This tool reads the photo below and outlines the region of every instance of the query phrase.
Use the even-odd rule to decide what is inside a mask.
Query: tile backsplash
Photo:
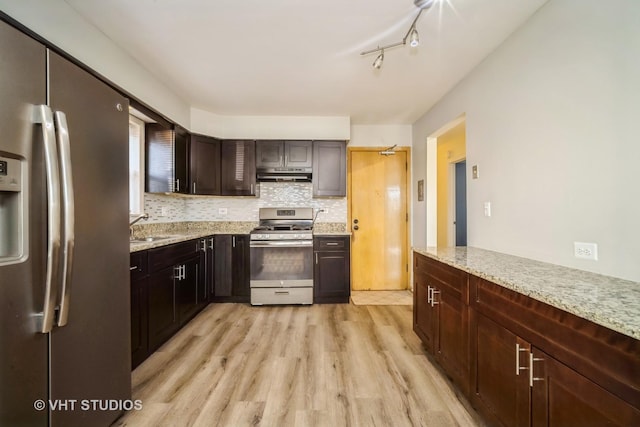
[[[259,187],[259,197],[230,197],[151,194],[145,193],[145,212],[150,215],[148,222],[214,221],[258,221],[258,209],[262,207],[311,207],[315,210],[325,208],[328,212],[318,214],[317,222],[326,223],[346,223],[347,217],[347,203],[346,198],[312,198],[312,183],[290,183],[260,182]]]

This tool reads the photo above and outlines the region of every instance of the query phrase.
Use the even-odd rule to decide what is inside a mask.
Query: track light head
[[[435,1],[436,0],[414,0],[414,5],[418,8],[423,9],[427,9],[431,7]]]
[[[415,27],[414,27],[410,34],[410,46],[413,47],[417,47],[419,44],[419,35]]]
[[[377,56],[372,65],[375,69],[380,69],[383,63],[384,57],[384,48],[378,56]]]

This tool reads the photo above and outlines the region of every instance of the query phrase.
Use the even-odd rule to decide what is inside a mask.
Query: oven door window
[[[311,246],[307,247],[250,247],[250,276],[252,281],[259,280],[273,281],[292,280],[304,280],[313,278],[313,249]]]

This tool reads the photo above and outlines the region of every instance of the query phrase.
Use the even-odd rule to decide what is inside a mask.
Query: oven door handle
[[[251,241],[250,247],[258,247],[256,248],[265,247],[289,248],[300,247],[313,247],[313,240],[301,240],[299,241]]]

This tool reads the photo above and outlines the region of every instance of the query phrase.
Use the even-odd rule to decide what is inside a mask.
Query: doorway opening
[[[436,132],[427,139],[427,195],[432,195],[427,197],[427,245],[441,247],[466,246],[467,240],[466,171],[466,124],[464,115],[445,126]]]

